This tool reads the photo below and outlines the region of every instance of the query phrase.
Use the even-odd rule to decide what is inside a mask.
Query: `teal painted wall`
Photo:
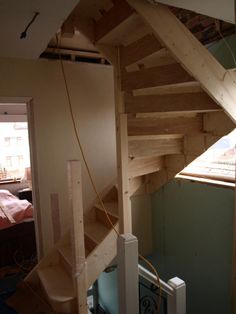
[[[162,279],[167,280],[175,276],[179,277],[185,281],[187,286],[187,314],[226,314],[230,313],[230,291],[232,262],[233,219],[234,205],[234,190],[199,183],[195,183],[185,180],[174,180],[152,195],[153,237],[155,252],[152,257],[152,260],[156,266]]]
[[[112,271],[114,272],[106,273],[102,273],[98,280],[99,301],[99,302],[107,313],[113,314],[117,314],[119,313],[118,304],[118,295],[117,288],[118,290],[117,283],[117,270]]]
[[[236,36],[235,34],[225,38],[225,41],[221,40],[216,43],[212,43],[207,46],[208,49],[214,56],[226,69],[235,68],[236,68],[236,65],[234,59],[235,57],[236,60]],[[232,54],[233,52],[234,57],[234,58],[233,58]],[[230,51],[231,48],[232,52],[232,53]]]

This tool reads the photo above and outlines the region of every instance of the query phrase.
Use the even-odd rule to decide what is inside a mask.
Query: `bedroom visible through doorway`
[[[36,258],[36,242],[35,238],[34,207],[32,193],[30,146],[27,113],[27,105],[22,103],[0,103],[0,248],[1,252],[0,263],[0,267],[8,265],[21,265],[27,260],[32,260]]]

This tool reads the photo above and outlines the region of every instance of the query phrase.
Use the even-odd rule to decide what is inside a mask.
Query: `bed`
[[[35,232],[33,216],[33,207],[31,203],[26,200],[21,200],[7,190],[0,190],[0,267],[7,265],[13,264],[21,261],[30,258],[36,254],[35,236]]]

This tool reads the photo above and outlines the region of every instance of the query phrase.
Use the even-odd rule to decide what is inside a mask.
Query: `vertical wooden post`
[[[117,57],[118,63],[114,70],[114,88],[115,94],[116,116],[116,126],[117,130],[116,137],[117,157],[118,179],[118,190],[119,212],[119,225],[120,233],[132,233],[132,223],[131,204],[129,192],[128,162],[128,144],[127,121],[127,114],[125,114],[124,103],[123,98],[123,94],[121,90],[121,78],[122,72],[120,68],[120,64],[119,59],[120,59],[119,52],[119,47],[117,50]]]
[[[77,309],[79,314],[88,314],[87,303],[87,274],[85,254],[84,234],[83,211],[82,193],[81,170],[81,163],[78,161],[69,161],[68,164],[69,191],[69,197],[72,221],[71,222],[71,228],[72,248],[74,255],[74,265],[73,273],[75,278],[74,282],[75,286],[77,302]]]
[[[117,139],[118,139],[117,147],[118,159],[117,161],[118,165],[118,189],[119,211],[119,219],[120,233],[132,233],[132,222],[131,203],[129,191],[128,165],[128,148],[127,125],[127,114],[119,114],[119,122]]]
[[[118,278],[119,300],[119,314],[134,314],[139,313],[139,303],[138,280],[138,241],[136,237],[131,234],[126,234],[118,236]]]

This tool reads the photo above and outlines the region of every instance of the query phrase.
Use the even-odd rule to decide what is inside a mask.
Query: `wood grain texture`
[[[153,156],[155,157],[137,158],[131,159],[129,163],[129,178],[135,178],[133,177],[141,176],[161,170],[164,166],[164,161],[162,157],[157,157]]]
[[[146,24],[150,26],[155,36],[170,50],[173,55],[188,71],[196,80],[200,82],[205,91],[220,105],[221,105],[234,122],[236,122],[236,84],[235,75],[225,69],[199,41],[194,36],[174,15],[166,6],[160,4],[154,7],[146,1],[138,0],[128,0],[128,2],[142,17]]]
[[[131,158],[135,158],[135,157],[139,158],[143,157],[160,156],[171,154],[179,154],[184,151],[183,150],[183,139],[181,138],[177,138],[173,139],[169,139],[151,140],[147,140],[139,141],[141,140],[133,141],[129,141],[129,157]]]
[[[141,118],[129,117],[128,122],[128,135],[150,135],[173,134],[186,134],[184,133],[192,134],[201,132],[203,129],[203,120],[200,114],[195,117],[181,117],[177,118],[173,117],[169,118]]]
[[[97,21],[94,26],[95,38],[95,42],[99,41],[102,38],[107,34],[113,30],[113,29],[124,21],[132,15],[134,11],[128,4],[125,0],[121,0],[120,1],[115,3],[113,7],[104,14],[102,18]]]
[[[121,79],[122,85],[122,91],[126,91],[145,88],[165,85],[182,83],[187,82],[193,81],[193,78],[178,64],[171,64],[169,65],[159,66],[145,69],[145,68],[138,71],[130,72],[122,71],[122,75]]]
[[[148,56],[161,49],[161,46],[157,39],[151,34],[148,34],[127,46],[122,46],[121,49],[121,67],[125,67],[142,59]]]
[[[159,112],[186,112],[184,113],[193,112],[203,112],[221,110],[223,109],[217,104],[204,92],[194,93],[172,94],[159,95],[133,96],[127,93],[125,95],[125,109],[127,113],[136,113]]]

